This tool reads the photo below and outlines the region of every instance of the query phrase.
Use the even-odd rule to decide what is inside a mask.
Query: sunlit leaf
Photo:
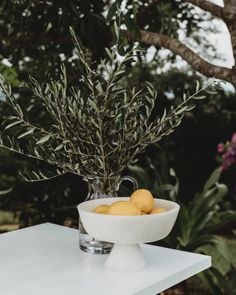
[[[39,144],[37,145],[42,144],[46,142],[50,139],[52,135],[50,134],[48,134],[46,135],[36,142],[36,144]]]
[[[32,134],[35,130],[34,126],[33,128],[31,128],[26,131],[18,136],[17,138],[20,139],[28,135]]]

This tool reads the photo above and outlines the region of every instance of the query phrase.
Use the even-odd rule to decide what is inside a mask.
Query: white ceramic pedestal
[[[122,272],[133,272],[142,270],[145,267],[146,263],[141,249],[139,245],[138,244],[130,245],[115,244],[105,264],[106,269],[113,271]]]
[[[133,216],[123,216],[100,214],[94,213],[92,212],[95,207],[102,204],[110,204],[118,200],[116,198],[106,198],[102,199],[92,200],[81,203],[78,207],[80,217],[85,229],[90,235],[96,239],[113,243],[115,244],[113,249],[110,254],[105,265],[106,268],[112,271],[125,272],[141,271],[145,266],[145,261],[140,248],[139,244],[151,242],[163,239],[169,234],[172,229],[177,217],[179,209],[179,205],[170,201],[159,199],[155,199],[155,207],[162,207],[168,210],[160,214],[156,214]],[[119,198],[119,200],[129,200],[129,198]]]

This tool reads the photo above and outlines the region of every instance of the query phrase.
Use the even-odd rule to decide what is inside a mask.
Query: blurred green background
[[[187,114],[179,128],[170,136],[162,140],[159,145],[152,146],[140,156],[137,164],[127,168],[126,174],[136,177],[141,187],[149,189],[156,195],[175,200],[183,205],[173,236],[162,242],[170,247],[199,252],[213,255],[213,269],[166,292],[165,294],[204,294],[234,294],[235,287],[236,245],[235,239],[236,203],[236,165],[232,164],[230,168],[222,172],[217,169],[220,165],[217,147],[219,143],[230,141],[232,135],[236,130],[236,95],[234,86],[226,82],[213,96],[209,94],[207,99],[200,102],[195,110]],[[88,0],[28,1],[2,0],[0,4],[0,72],[13,87],[14,93],[21,103],[26,109],[32,103],[30,94],[24,86],[29,80],[30,75],[43,82],[50,76],[57,77],[61,61],[66,65],[70,84],[76,84],[80,74],[74,56],[72,39],[69,33],[70,25],[75,30],[87,52],[88,57],[94,62],[104,56],[106,47],[112,46],[116,41],[113,24],[107,21],[107,13],[114,1]],[[85,198],[87,193],[86,183],[78,176],[68,174],[49,181],[34,183],[22,182],[18,176],[18,170],[24,167],[41,167],[46,164],[24,158],[0,148],[0,232],[3,232],[44,222],[52,222],[77,227],[77,211],[75,206]],[[191,47],[201,56],[210,62],[225,65],[230,62],[226,52],[216,43],[227,34],[223,22],[214,18],[212,14],[199,9],[186,2],[178,1],[129,1],[123,4],[132,21],[127,19],[127,28],[136,33],[137,27],[160,33],[175,38],[182,38],[184,43]],[[158,97],[153,116],[158,116],[163,110],[177,103],[183,92],[194,91],[196,80],[207,81],[206,77],[199,73],[172,51],[141,43],[142,48],[147,49],[146,54],[138,57],[136,64],[128,74],[126,83],[140,86],[146,81],[151,81],[158,91]],[[28,109],[29,116],[47,123],[47,118],[42,110]],[[4,97],[0,95],[0,121],[9,114]],[[132,188],[123,186],[119,195],[129,194]],[[132,47],[134,43],[130,41],[128,45]]]

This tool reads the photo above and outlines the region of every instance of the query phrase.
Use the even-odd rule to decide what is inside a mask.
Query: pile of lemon
[[[117,201],[113,203],[110,205],[100,205],[96,207],[93,211],[95,213],[101,214],[118,215],[137,215],[156,214],[161,213],[167,211],[166,209],[161,207],[157,208],[154,208],[154,200],[153,196],[151,192],[145,189],[138,189],[131,195],[128,201]]]

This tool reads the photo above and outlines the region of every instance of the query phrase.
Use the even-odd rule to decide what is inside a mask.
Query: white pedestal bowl
[[[163,239],[169,234],[173,227],[177,217],[180,208],[178,204],[173,202],[161,199],[155,199],[155,207],[162,207],[168,209],[164,213],[157,214],[134,216],[123,216],[100,214],[94,213],[92,212],[95,207],[102,204],[110,204],[119,200],[129,200],[129,198],[103,198],[84,202],[78,205],[78,209],[81,220],[85,229],[90,235],[96,239],[113,243],[115,244],[106,262],[105,267],[111,271],[128,272],[139,271],[145,267],[145,261],[139,244],[144,243],[152,242]]]

